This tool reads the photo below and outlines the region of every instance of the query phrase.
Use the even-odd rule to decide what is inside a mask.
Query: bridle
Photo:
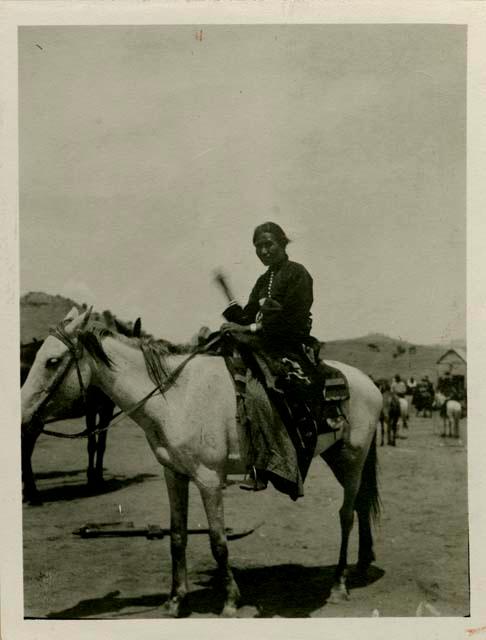
[[[156,386],[140,400],[127,410],[119,410],[105,427],[100,427],[94,430],[89,430],[86,413],[87,405],[87,394],[86,387],[83,381],[80,368],[80,361],[84,353],[84,347],[79,339],[75,342],[65,330],[62,324],[55,328],[50,330],[50,335],[58,339],[66,345],[71,355],[64,369],[55,380],[48,393],[34,413],[31,422],[35,420],[42,421],[39,417],[39,412],[51,398],[62,383],[71,369],[75,366],[84,404],[86,425],[85,429],[79,433],[69,434],[43,429],[42,433],[56,437],[72,439],[85,437],[97,434],[113,426],[126,416],[129,416],[145,404],[148,399],[159,394],[163,395],[174,384],[184,368],[194,357],[208,351],[220,340],[221,336],[219,332],[215,333],[209,341],[197,348],[170,373],[165,380]],[[86,326],[89,316],[89,312],[81,325],[80,331]],[[53,419],[43,423],[53,422],[57,419]]]
[[[45,424],[56,421],[56,419],[45,421],[40,418],[39,414],[43,408],[49,401],[65,379],[73,366],[75,366],[85,410],[87,405],[87,391],[81,374],[80,365],[80,361],[83,355],[84,348],[80,341],[75,342],[65,330],[63,323],[49,330],[49,334],[56,338],[66,345],[71,355],[65,367],[48,390],[48,392],[33,414],[31,419],[31,423],[40,423]],[[43,433],[60,437],[83,437],[88,434],[88,428],[86,416],[86,427],[84,431],[79,434],[61,434],[43,429]],[[86,326],[90,316],[91,310],[89,310],[86,315],[80,328],[81,331]]]

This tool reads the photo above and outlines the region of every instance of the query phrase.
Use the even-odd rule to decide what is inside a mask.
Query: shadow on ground
[[[86,476],[86,468],[80,468],[82,469],[68,470],[59,470],[44,472],[35,472],[35,480],[47,480],[51,479],[71,477],[83,474]]]
[[[270,567],[257,567],[245,569],[235,569],[234,574],[242,595],[241,607],[255,607],[258,613],[255,617],[268,618],[277,616],[286,617],[308,617],[325,604],[333,584],[336,567],[335,565],[309,567],[295,564],[283,564]],[[193,592],[189,595],[189,609],[194,612],[217,615],[223,609],[223,594],[217,590],[218,585],[216,571],[206,572],[207,580],[202,579],[197,584],[208,588]],[[371,566],[366,577],[356,574],[351,567],[347,586],[352,590],[365,587],[381,579],[385,572],[381,569]]]
[[[235,578],[240,588],[242,597],[241,607],[248,607],[254,610],[256,614],[247,617],[269,618],[277,616],[284,617],[310,617],[312,613],[323,607],[330,593],[336,567],[332,566],[307,567],[291,564],[285,564],[269,567],[260,567],[234,570]],[[168,593],[162,593],[130,597],[120,597],[120,591],[113,591],[100,598],[95,598],[81,601],[73,607],[48,614],[48,619],[76,619],[90,617],[122,617],[152,611],[161,607],[168,597]],[[191,613],[217,617],[223,608],[223,594],[219,588],[215,571],[209,571],[202,574],[195,584],[203,588],[191,590],[187,600],[187,616]],[[348,585],[351,591],[365,587],[381,579],[385,572],[378,567],[370,567],[367,577],[359,577],[351,570]],[[123,610],[134,608],[138,611],[126,612],[120,616],[115,615]]]
[[[146,473],[142,473],[131,477],[121,476],[116,476],[106,479],[99,487],[93,488],[88,486],[84,477],[72,482],[66,482],[65,479],[70,476],[79,475],[80,471],[70,471],[66,472],[57,472],[53,475],[45,474],[45,478],[65,480],[61,484],[39,489],[40,498],[44,503],[48,502],[67,501],[115,492],[132,485],[139,484],[149,480],[155,479],[160,480],[160,476],[156,474]]]
[[[74,606],[70,608],[57,612],[52,612],[45,616],[49,619],[77,619],[91,617],[102,617],[108,614],[114,614],[128,608],[141,608],[142,612],[160,607],[163,603],[168,598],[168,594],[159,593],[134,597],[119,597],[120,591],[116,590],[108,593],[104,597],[83,600]],[[140,614],[141,610],[136,612]]]

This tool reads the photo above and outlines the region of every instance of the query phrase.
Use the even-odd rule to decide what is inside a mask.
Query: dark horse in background
[[[398,400],[391,391],[391,387],[389,381],[385,379],[378,379],[375,383],[382,395],[383,399],[383,406],[379,417],[381,436],[380,446],[385,446],[385,434],[387,445],[396,446],[398,426],[398,422],[401,416],[401,408]]]
[[[424,385],[418,385],[415,390],[412,401],[414,406],[416,410],[416,415],[418,416],[422,415],[424,418],[428,417],[432,417],[432,413],[434,406],[434,394],[432,389],[432,391]]]
[[[89,489],[94,491],[99,489],[103,482],[103,462],[107,437],[107,429],[112,419],[115,408],[114,402],[96,386],[88,386],[86,392],[86,404],[82,401],[74,404],[66,414],[55,419],[73,419],[85,416],[86,420],[88,460],[87,477],[87,482]],[[21,456],[23,491],[23,501],[31,505],[42,505],[42,500],[36,486],[32,465],[32,457],[35,445],[44,428],[44,422],[34,419],[27,428],[22,431]],[[42,339],[21,346],[20,356],[21,364],[20,370],[21,380],[21,386],[24,384],[37,353],[43,343]],[[131,328],[115,319],[113,319],[117,332],[129,337],[141,337],[141,321],[139,317]]]

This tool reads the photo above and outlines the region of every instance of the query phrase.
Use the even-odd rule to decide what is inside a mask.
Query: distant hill
[[[437,361],[450,347],[437,345],[416,345],[379,334],[372,334],[355,339],[329,341],[324,344],[321,350],[321,355],[324,359],[341,361],[354,366],[371,375],[375,378],[385,378],[390,379],[397,373],[403,378],[414,377],[418,380],[427,374],[433,382],[437,379],[436,365]]]
[[[49,329],[57,325],[67,314],[74,307],[81,311],[87,307],[68,298],[58,295],[52,295],[41,292],[30,292],[20,298],[20,328],[21,344],[26,344],[35,340],[44,340],[49,333]],[[115,328],[115,323],[123,324],[127,330],[135,319],[128,321],[121,320],[112,314],[109,310],[105,310],[101,313],[94,310],[91,317],[95,320],[102,320],[106,326]],[[142,335],[148,335],[142,328]]]
[[[426,373],[434,382],[436,378],[436,362],[450,347],[437,345],[416,345],[376,333],[352,339],[330,341],[324,344],[320,353],[326,360],[336,360],[353,365],[376,378],[384,377],[390,378],[397,373],[406,378],[412,375],[418,380]],[[21,297],[20,306],[21,343],[25,344],[35,339],[42,340],[48,335],[49,328],[59,323],[73,307],[81,310],[83,306],[67,297],[39,292],[31,292]],[[95,317],[100,317],[100,313],[94,313]]]
[[[21,297],[20,302],[20,328],[21,344],[27,344],[35,339],[42,340],[48,335],[49,328],[58,324],[74,306],[80,311],[81,305],[68,298],[57,295],[52,295],[40,292],[31,292]]]

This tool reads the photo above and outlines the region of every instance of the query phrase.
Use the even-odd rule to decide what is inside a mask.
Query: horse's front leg
[[[164,470],[170,504],[171,524],[171,547],[172,569],[172,585],[169,599],[164,604],[163,609],[165,614],[171,617],[179,617],[182,612],[182,606],[188,592],[187,581],[186,554],[187,541],[188,495],[189,478],[165,467]]]
[[[218,566],[219,571],[224,584],[225,594],[225,601],[221,616],[226,617],[231,617],[235,616],[240,598],[240,592],[233,575],[229,562],[229,556],[225,531],[222,490],[222,480],[216,477],[210,486],[198,484],[208,521],[211,549]]]
[[[34,421],[23,431],[21,439],[21,461],[23,488],[23,501],[33,506],[39,506],[43,504],[42,500],[36,486],[35,480],[32,467],[32,457],[34,448],[37,440],[43,428],[43,423],[39,421]]]
[[[86,428],[88,432],[87,437],[88,466],[87,471],[87,481],[89,489],[93,489],[96,487],[95,468],[95,459],[97,444],[97,436],[93,433],[96,429],[96,412],[88,406],[86,412]]]
[[[109,425],[113,417],[114,409],[114,404],[107,398],[105,399],[100,407],[97,429],[99,429],[97,437],[96,450],[95,475],[94,475],[96,484],[101,488],[104,480],[103,475],[103,465]]]
[[[95,479],[96,483],[100,488],[103,484],[103,464],[104,456],[106,448],[107,432],[108,431],[104,430],[99,433],[97,437],[96,453],[95,474]]]

